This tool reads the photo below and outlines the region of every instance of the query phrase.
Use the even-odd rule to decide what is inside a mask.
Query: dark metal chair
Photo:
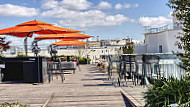
[[[127,83],[126,79],[132,79],[132,82],[134,78],[133,75],[134,71],[133,70],[134,67],[133,67],[135,63],[135,55],[121,55],[119,59],[120,59],[120,62],[118,68],[119,68],[118,71],[119,78],[118,79],[119,87],[121,82],[121,81],[123,78],[126,83]]]
[[[63,66],[60,60],[58,62],[50,61],[47,63],[48,73],[48,77],[49,83],[52,79],[53,81],[53,75],[57,75],[55,76],[60,75],[62,83],[65,79],[64,74],[64,72],[62,68],[64,68],[61,66]]]
[[[154,70],[156,70],[157,76],[157,80],[160,76],[160,72],[159,61],[159,56],[155,55],[139,55],[137,56],[136,56],[135,60],[136,74],[135,85],[137,82],[137,84],[139,83],[139,79],[141,79],[141,85],[143,85],[147,84],[152,80],[154,80],[153,73]],[[141,66],[141,70],[140,68]]]

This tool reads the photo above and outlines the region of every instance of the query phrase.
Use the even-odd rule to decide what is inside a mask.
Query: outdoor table
[[[77,67],[77,66],[76,62],[61,62],[61,69],[64,70],[73,70],[73,74],[74,74]]]

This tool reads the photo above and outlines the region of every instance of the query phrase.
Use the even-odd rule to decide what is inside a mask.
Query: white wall
[[[169,31],[168,34],[168,47],[170,52],[175,51],[173,52],[178,52],[176,51],[181,52],[183,51],[179,49],[178,48],[175,44],[177,40],[178,41],[180,40],[176,39],[177,38],[175,37],[180,35],[179,32],[182,33],[182,30],[175,30],[173,31]],[[169,35],[174,35],[172,36]]]
[[[138,54],[146,53],[147,47],[145,44],[143,45],[135,45],[134,47],[134,51],[137,55]]]
[[[175,52],[180,51],[177,46],[174,45],[177,40],[178,39],[174,36],[179,36],[179,32],[182,32],[182,30],[167,30],[169,31],[165,31],[157,33],[150,33],[145,35],[145,43],[147,46],[147,52],[145,53],[159,53],[159,47],[161,44],[162,48],[162,53],[171,53],[173,51]]]

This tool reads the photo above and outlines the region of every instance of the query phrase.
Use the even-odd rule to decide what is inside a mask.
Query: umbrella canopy
[[[74,30],[65,28],[57,27],[58,26],[42,25],[32,25],[30,26],[17,26],[5,29],[0,30],[0,35],[10,35],[20,37],[32,37],[33,33],[38,34],[58,34],[71,33],[82,32],[80,31]],[[27,34],[31,33],[30,34],[30,35]]]
[[[35,21],[30,21],[19,24],[16,26],[24,26],[37,25],[47,25],[51,26],[55,24],[52,24],[41,21],[33,20]]]
[[[83,46],[88,44],[86,42],[71,40],[73,41],[61,41],[53,43],[52,44],[52,45],[61,46]]]
[[[35,40],[39,40],[50,39],[84,39],[89,38],[94,36],[84,35],[86,34],[72,33],[68,33],[66,34],[52,34],[44,35],[36,37],[35,36]]]
[[[33,37],[31,36],[35,33],[36,34],[58,34],[71,33],[82,32],[80,31],[69,29],[63,28],[55,26],[52,25],[54,24],[50,24],[45,22],[34,20],[35,21],[31,21],[19,24],[13,27],[8,28],[0,30],[0,35],[10,35],[18,37],[25,37],[24,43],[25,45],[25,51],[27,56],[27,37]]]

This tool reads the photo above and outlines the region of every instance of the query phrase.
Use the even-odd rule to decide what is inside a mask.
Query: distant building
[[[113,45],[117,45],[119,41],[120,40],[110,40],[110,44]]]
[[[99,41],[89,41],[88,44],[89,47],[101,47],[101,42]]]
[[[123,39],[119,41],[117,45],[127,45],[125,44],[130,42],[130,41],[129,37],[128,39]]]
[[[110,40],[101,40],[101,46],[111,46]]]

